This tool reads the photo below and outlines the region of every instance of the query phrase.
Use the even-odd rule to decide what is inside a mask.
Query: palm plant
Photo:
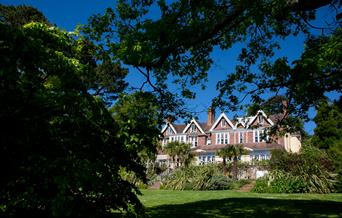
[[[217,155],[221,157],[223,160],[223,171],[224,175],[226,175],[228,171],[227,166],[227,159],[230,160],[232,156],[231,146],[227,146],[217,151]]]
[[[247,151],[240,145],[227,145],[227,146],[219,150],[217,153],[218,156],[222,157],[223,161],[223,169],[225,176],[227,173],[227,159],[230,161],[232,161],[232,175],[234,179],[237,179],[238,172],[237,165],[238,161],[238,157],[244,154],[247,154]]]
[[[167,153],[170,157],[173,164],[174,164],[176,163],[176,159],[178,159],[180,167],[181,166],[188,166],[191,162],[193,158],[193,154],[191,152],[191,145],[186,143],[175,141],[167,144],[164,148],[165,153]]]

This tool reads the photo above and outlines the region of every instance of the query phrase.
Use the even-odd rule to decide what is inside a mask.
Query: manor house
[[[270,138],[267,134],[267,129],[273,126],[280,119],[282,115],[271,115],[269,116],[260,110],[253,116],[243,117],[239,117],[235,119],[229,119],[225,113],[221,113],[215,120],[215,111],[209,107],[208,113],[207,122],[200,122],[195,119],[186,124],[175,124],[168,120],[161,132],[163,137],[161,146],[165,146],[168,142],[177,141],[183,142],[191,144],[192,153],[195,155],[195,163],[199,165],[214,162],[219,162],[223,160],[215,153],[220,149],[231,144],[241,144],[248,154],[240,157],[242,161],[265,160],[270,158],[271,150],[276,149],[284,149],[289,152],[298,152],[301,146],[300,134],[292,134],[288,133],[283,136],[279,136]],[[157,162],[166,163],[170,166],[169,156],[160,152],[157,156]]]

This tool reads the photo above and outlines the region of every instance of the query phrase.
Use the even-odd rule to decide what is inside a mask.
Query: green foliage
[[[226,163],[227,159],[233,163],[232,166],[232,174],[234,179],[237,180],[238,170],[238,157],[241,157],[239,156],[249,153],[240,145],[227,145],[227,146],[221,149],[217,152],[217,155],[223,158],[223,166],[224,174],[228,173],[227,172],[227,168]]]
[[[336,179],[336,174],[333,173],[333,166],[331,161],[326,153],[312,146],[303,146],[300,154],[288,153],[284,151],[277,151],[273,152],[270,162],[271,172],[267,175],[257,180],[257,181],[254,191],[257,192],[286,193],[329,193],[335,191]]]
[[[271,174],[261,178],[257,180],[256,185],[253,190],[254,192],[265,193],[305,193],[309,192],[313,193],[317,193],[317,191],[318,190],[309,190],[309,185],[302,176],[295,176],[285,172],[286,171],[279,171],[275,170],[271,172]],[[318,192],[319,193],[325,193],[325,191],[329,194],[330,190],[323,190],[323,192]]]
[[[263,104],[268,103],[259,97],[264,93],[278,93],[278,89],[286,91],[285,97],[289,102],[287,110],[292,113],[294,117],[302,117],[306,118],[308,108],[312,106],[317,106],[320,101],[326,98],[326,92],[334,91],[341,93],[341,85],[342,81],[341,74],[341,68],[342,32],[340,28],[336,28],[330,35],[315,37],[309,36],[306,42],[304,51],[300,58],[292,63],[292,67],[288,62],[286,57],[280,58],[273,63],[266,58],[262,60],[259,67],[262,73],[255,73],[250,71],[250,64],[247,63],[243,66],[238,66],[235,73],[228,76],[228,83],[222,82],[218,86],[221,90],[221,95],[215,100],[219,103],[224,103],[225,100],[232,98],[237,95],[233,91],[238,89],[240,86],[249,87],[256,87],[248,92],[251,96],[253,101],[257,104]],[[255,54],[249,54],[241,58],[244,60]],[[282,124],[283,127],[288,126],[287,122]],[[233,103],[227,102],[228,106]]]
[[[162,189],[181,190],[219,190],[236,189],[243,185],[244,183],[240,181],[233,181],[230,177],[223,175],[222,169],[219,165],[213,164],[207,164],[209,165],[197,166],[192,166],[179,168],[175,170],[165,177],[162,181]]]
[[[146,82],[151,88],[158,93],[160,103],[167,109],[168,113],[181,113],[185,110],[176,110],[185,103],[177,97],[181,96],[192,99],[195,95],[188,85],[200,85],[204,89],[208,72],[213,62],[211,54],[216,47],[225,50],[238,43],[245,44],[238,59],[241,63],[233,73],[228,73],[227,78],[217,84],[217,89],[221,92],[213,104],[231,109],[241,109],[241,93],[245,93],[251,101],[258,104],[263,102],[262,94],[277,95],[281,89],[289,101],[289,109],[304,117],[307,108],[313,105],[328,91],[336,91],[341,92],[340,37],[339,23],[330,27],[331,31],[324,36],[314,39],[309,32],[311,26],[309,22],[315,19],[316,9],[332,4],[336,9],[338,15],[341,7],[338,1],[292,1],[282,0],[268,1],[264,0],[252,1],[187,1],[183,0],[171,1],[135,1],[119,0],[115,10],[108,8],[105,13],[96,15],[91,18],[89,26],[83,29],[88,39],[101,43],[108,48],[108,53],[115,55],[123,62],[136,68],[146,77]],[[300,33],[304,33],[307,38],[306,48],[300,60],[293,63],[293,67],[287,63],[287,58],[281,58],[272,63],[273,57],[276,49],[280,48],[280,40],[290,36],[295,36]],[[172,81],[180,87],[178,94],[167,91],[169,81]],[[250,68],[258,63],[261,72],[256,72]],[[149,16],[153,12],[153,19]],[[156,82],[152,83],[152,77]]]
[[[116,122],[120,126],[120,130],[117,133],[120,137],[129,153],[133,154],[138,153],[140,159],[139,160],[132,157],[128,157],[139,163],[141,160],[143,165],[147,160],[153,160],[155,157],[156,150],[159,140],[158,136],[160,132],[160,125],[161,121],[158,104],[153,94],[146,92],[136,92],[130,95],[126,94],[122,94],[116,103],[110,110],[112,112],[112,116]]]
[[[186,167],[190,165],[192,160],[193,160],[194,156],[191,152],[191,146],[190,144],[176,141],[172,142],[170,142],[166,144],[166,145],[163,149],[167,155],[168,154],[170,156],[172,161],[176,168],[177,166],[177,159],[178,161],[179,166],[184,166]]]
[[[124,168],[128,171],[134,172],[143,179],[144,175],[144,169],[137,153],[127,149],[123,128],[120,123],[114,120],[101,99],[93,97],[88,89],[83,76],[93,70],[91,60],[80,59],[78,40],[72,35],[57,28],[38,23],[29,23],[22,27],[11,26],[0,22],[0,57],[1,61],[0,76],[0,123],[2,131],[0,139],[1,180],[0,201],[1,206],[0,217],[21,217],[29,214],[38,217],[95,217],[99,216],[104,217],[111,215],[111,210],[133,211],[141,209],[141,205],[135,194],[140,192],[130,183],[122,179],[119,173],[120,168]],[[150,148],[146,141],[138,141],[137,146]],[[144,126],[143,131],[150,130]]]
[[[339,101],[331,104],[325,101],[321,102],[317,110],[317,114],[314,120],[317,125],[314,131],[315,134],[312,138],[312,143],[322,149],[328,150],[332,147],[337,143],[342,141],[342,109],[341,105],[342,101],[342,96]]]
[[[314,135],[312,138],[311,143],[316,146],[327,151],[333,161],[335,166],[335,170],[339,175],[340,180],[339,185],[339,191],[342,191],[342,104],[342,98],[330,104],[325,101],[321,102],[317,110],[317,114],[314,120],[316,122],[317,126],[314,131]]]
[[[49,25],[49,21],[47,19],[41,12],[34,8],[30,6],[21,5],[19,6],[7,6],[0,4],[0,22],[5,23],[5,24],[19,27],[25,24],[32,22],[37,22],[44,23],[48,25]]]

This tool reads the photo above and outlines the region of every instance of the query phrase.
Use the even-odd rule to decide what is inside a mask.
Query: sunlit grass
[[[342,194],[270,194],[248,193],[243,193],[231,191],[179,191],[157,190],[142,190],[143,196],[139,197],[146,208],[147,214],[151,217],[216,217],[233,217],[237,216],[248,217],[328,217],[342,217]]]

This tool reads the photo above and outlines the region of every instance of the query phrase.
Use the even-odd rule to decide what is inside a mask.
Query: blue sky
[[[115,6],[115,1],[109,0],[37,0],[0,0],[0,3],[7,5],[18,5],[23,4],[35,7],[41,11],[48,18],[50,22],[55,24],[59,27],[68,31],[72,31],[76,26],[78,24],[86,24],[89,16],[96,13],[102,13],[106,7]],[[188,102],[190,109],[196,110],[198,116],[201,121],[205,121],[207,117],[206,109],[210,106],[212,98],[214,98],[218,93],[216,90],[216,83],[225,78],[228,72],[233,72],[236,64],[238,63],[236,59],[241,49],[241,43],[240,45],[236,45],[227,51],[222,51],[218,49],[214,50],[212,56],[215,62],[209,72],[209,80],[207,84],[207,88],[203,91],[195,87],[197,94],[197,98]],[[303,43],[304,39],[301,35],[297,37],[292,37],[281,43],[283,48],[277,52],[277,55],[287,56],[290,61],[294,60],[299,57],[303,49]],[[128,78],[131,83],[135,84],[139,83],[142,79],[137,72],[132,71]],[[312,134],[315,126],[313,122],[305,123],[305,128],[308,133]],[[228,116],[232,118],[236,114],[227,112]],[[314,111],[312,110],[309,115],[314,116]],[[243,112],[240,112],[239,116],[243,115]]]

